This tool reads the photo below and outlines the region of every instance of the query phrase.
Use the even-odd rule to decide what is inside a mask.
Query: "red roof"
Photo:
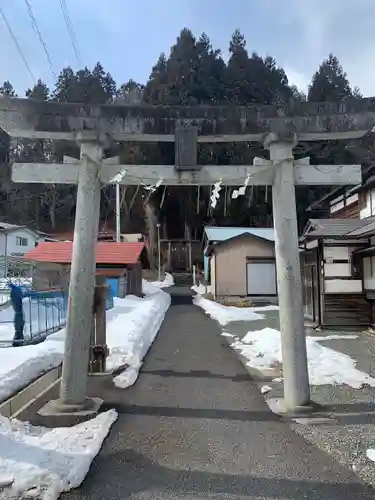
[[[133,264],[137,263],[144,248],[144,242],[134,243],[98,242],[96,246],[96,265],[120,265]],[[71,263],[72,250],[73,242],[43,242],[26,253],[23,258],[31,261],[46,262],[62,264],[66,264]]]

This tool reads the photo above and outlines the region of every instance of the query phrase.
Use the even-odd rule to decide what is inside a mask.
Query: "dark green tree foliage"
[[[330,54],[313,76],[307,96],[289,82],[284,71],[271,56],[263,57],[249,49],[242,33],[236,29],[229,43],[229,60],[225,62],[219,50],[213,48],[208,36],[204,33],[197,39],[189,29],[184,27],[168,54],[161,54],[155,64],[145,85],[130,79],[118,87],[110,74],[98,62],[93,69],[85,68],[75,72],[71,67],[63,68],[52,92],[40,79],[34,87],[26,91],[26,96],[31,99],[76,103],[104,104],[114,102],[126,105],[142,102],[158,105],[263,105],[310,101],[333,101],[361,98],[358,88],[351,88],[346,74],[336,57]],[[143,231],[151,223],[146,221],[150,213],[168,228],[166,237],[199,236],[203,223],[213,223],[224,225],[272,225],[271,188],[258,187],[248,188],[245,196],[231,200],[232,188],[222,189],[220,200],[214,211],[209,208],[210,187],[161,188],[150,197],[141,187],[127,187],[122,194],[123,231]],[[0,207],[4,220],[34,225],[46,230],[64,230],[72,227],[75,207],[75,186],[21,186],[10,183],[8,165],[1,170]],[[297,157],[310,156],[313,163],[340,163],[364,161],[366,165],[372,165],[375,156],[372,137],[361,143],[328,142],[312,144],[300,144],[295,152]],[[201,145],[198,154],[200,164],[251,164],[255,156],[267,156],[260,144],[246,143]],[[75,143],[43,141],[22,141],[11,150],[13,158],[19,161],[61,161],[64,154],[78,157],[78,149]],[[174,144],[129,144],[114,144],[109,154],[118,154],[125,163],[174,164]],[[320,196],[324,190],[315,187],[297,190],[297,209],[302,225],[306,216],[304,212],[307,205]],[[112,222],[115,199],[112,186],[104,187],[101,214],[102,222]],[[5,81],[0,87],[0,94],[12,97],[16,94],[10,82]],[[0,159],[6,164],[9,148],[4,141],[0,143]],[[14,203],[14,199],[23,199],[22,203]]]
[[[331,53],[326,60],[324,60],[317,71],[313,76],[311,84],[308,91],[308,100],[316,102],[335,101],[344,100],[353,97],[353,91],[348,80],[347,76],[337,58]]]
[[[1,96],[12,97],[17,97],[13,87],[11,83],[8,81],[4,81],[4,82],[0,87],[0,94]]]

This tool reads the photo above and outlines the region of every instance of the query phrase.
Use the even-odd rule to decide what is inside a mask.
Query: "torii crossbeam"
[[[195,185],[214,184],[221,179],[223,185],[241,185],[249,175],[249,184],[272,185],[273,213],[283,361],[285,406],[288,411],[308,405],[310,398],[302,301],[295,195],[295,185],[354,185],[362,182],[360,165],[309,165],[308,159],[294,161],[293,149],[299,140],[349,139],[363,137],[375,124],[375,105],[372,99],[349,101],[344,103],[304,104],[291,106],[207,107],[102,106],[98,107],[38,102],[29,100],[0,98],[0,124],[12,137],[20,137],[77,140],[81,148],[81,160],[65,157],[63,165],[27,164],[13,164],[12,177],[14,182],[78,183],[74,242],[69,297],[69,309],[66,332],[66,342],[60,398],[55,405],[56,411],[69,411],[88,410],[92,404],[86,397],[86,384],[95,260],[94,249],[98,228],[101,184],[109,182],[122,169],[122,184],[154,184],[162,178],[165,185]],[[118,165],[118,159],[103,159],[103,146],[107,139],[123,141],[175,142],[176,166]],[[254,165],[200,166],[196,164],[198,142],[260,141],[270,152],[270,160],[255,160]]]

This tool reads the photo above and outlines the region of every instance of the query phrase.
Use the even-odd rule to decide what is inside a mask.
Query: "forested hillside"
[[[26,98],[66,102],[103,103],[117,102],[128,103],[141,102],[176,105],[215,104],[246,105],[298,101],[334,101],[351,98],[360,98],[359,90],[352,88],[343,69],[335,56],[330,54],[312,77],[307,96],[290,84],[284,71],[271,56],[264,57],[252,52],[241,33],[236,30],[229,44],[230,58],[225,62],[220,52],[212,46],[207,35],[203,34],[197,40],[188,29],[183,29],[169,54],[161,54],[145,85],[131,80],[125,83],[115,82],[100,62],[91,70],[87,68],[75,72],[69,67],[61,70],[54,88],[50,89],[41,81],[25,92]],[[231,189],[223,189],[221,198],[215,210],[209,208],[210,187],[170,188],[161,186],[150,198],[142,187],[123,188],[122,193],[122,232],[148,231],[152,241],[156,223],[161,222],[165,238],[180,238],[199,237],[203,224],[271,226],[272,222],[271,192],[264,187],[248,188],[246,196],[231,200]],[[10,182],[10,161],[61,161],[63,153],[78,156],[77,145],[50,141],[21,141],[9,143],[3,135],[1,142],[0,216],[3,221],[26,224],[48,232],[69,230],[73,226],[75,207],[75,186],[29,185],[15,185]],[[360,163],[371,167],[374,155],[372,135],[359,142],[300,144],[296,152],[297,157],[309,155],[313,163]],[[251,163],[254,156],[260,156],[260,144],[231,144],[203,145],[199,151],[199,163],[226,164]],[[115,145],[113,154],[120,154],[124,163],[173,163],[173,144]],[[301,225],[304,219],[306,206],[323,194],[322,188],[297,189],[297,207]],[[103,200],[101,212],[102,223],[113,225],[115,200],[114,187],[108,186],[103,189]],[[11,81],[5,81],[0,87],[0,94],[15,96]]]

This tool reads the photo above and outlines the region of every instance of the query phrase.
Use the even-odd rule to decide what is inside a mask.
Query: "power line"
[[[66,0],[59,0],[63,15],[64,19],[68,32],[71,42],[78,63],[82,68],[83,66],[83,62],[79,48],[77,40],[72,23],[68,8],[66,2]]]
[[[21,48],[15,35],[11,27],[3,10],[0,5],[0,14],[8,30],[11,37],[12,38],[21,57],[29,74],[34,82],[36,84],[36,80],[32,71]]]
[[[49,66],[51,72],[55,80],[57,79],[57,76],[53,69],[53,66],[51,58],[46,44],[44,40],[40,30],[32,8],[31,4],[29,0],[24,0],[27,7],[29,17],[30,17],[33,30],[34,30],[37,35],[45,53]]]

